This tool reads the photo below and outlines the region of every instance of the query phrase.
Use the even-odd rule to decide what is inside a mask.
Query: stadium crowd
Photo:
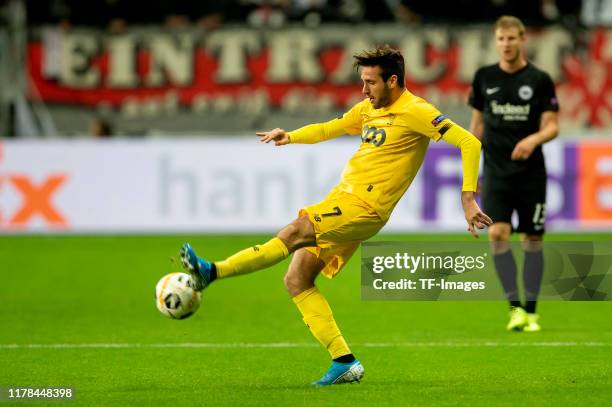
[[[612,0],[545,0],[527,1],[495,0],[437,0],[433,1],[399,0],[217,0],[213,1],[135,0],[26,0],[29,25],[60,24],[93,26],[102,28],[119,29],[129,25],[164,24],[171,27],[177,27],[196,24],[205,29],[214,29],[225,23],[248,23],[253,26],[278,26],[292,22],[302,22],[313,27],[323,22],[387,22],[396,21],[410,24],[443,22],[448,23],[476,23],[489,21],[494,16],[505,14],[518,16],[531,26],[559,23],[570,25],[606,25],[605,17],[612,7]]]

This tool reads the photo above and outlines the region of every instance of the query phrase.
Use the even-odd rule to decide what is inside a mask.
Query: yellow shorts
[[[322,274],[329,278],[334,277],[348,261],[361,242],[366,240],[373,236],[386,224],[371,207],[354,195],[334,189],[324,200],[319,203],[300,209],[299,217],[306,215],[314,226],[317,246],[304,248],[314,254],[325,263]]]

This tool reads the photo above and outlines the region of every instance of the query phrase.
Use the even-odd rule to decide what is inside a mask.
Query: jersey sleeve
[[[362,118],[361,114],[363,106],[366,101],[364,100],[354,105],[349,111],[345,113],[342,117],[337,119],[341,121],[341,125],[344,129],[347,134],[352,135],[361,134],[362,128]]]
[[[482,70],[478,70],[475,75],[471,86],[470,91],[468,98],[468,104],[475,109],[482,111],[484,110],[484,99],[481,91],[482,87],[481,80],[482,82]]]
[[[474,192],[477,190],[479,166],[481,149],[481,142],[469,132],[458,125],[454,125],[449,130],[445,132],[443,139],[450,144],[458,147],[461,151],[463,174],[463,184],[462,191],[470,191]]]
[[[305,126],[296,130],[289,132],[289,137],[292,144],[312,144],[327,140],[346,134],[361,134],[361,109],[362,103],[361,101],[342,116],[324,123],[313,124]]]
[[[541,93],[540,98],[541,108],[542,112],[549,111],[555,112],[559,111],[559,107],[558,100],[556,95],[554,83],[548,74],[545,72],[541,81]]]
[[[436,142],[455,124],[443,114],[435,107],[429,103],[424,101],[411,106],[409,114],[410,121],[409,121],[411,129],[416,132],[432,139]]]

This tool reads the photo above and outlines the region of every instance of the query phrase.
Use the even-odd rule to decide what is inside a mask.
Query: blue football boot
[[[205,260],[197,256],[190,244],[186,243],[182,245],[182,246],[179,252],[181,263],[184,269],[192,276],[195,283],[195,289],[200,291],[207,287],[213,280],[213,263]]]
[[[310,383],[314,386],[321,387],[336,384],[359,382],[364,375],[364,367],[357,359],[349,363],[344,363],[333,361],[331,366],[322,378],[316,382]]]

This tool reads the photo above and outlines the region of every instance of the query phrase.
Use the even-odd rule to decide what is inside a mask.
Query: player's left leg
[[[546,186],[547,180],[545,173],[536,174],[518,187],[519,204],[517,210],[519,221],[517,230],[521,235],[522,244],[525,255],[524,259],[523,276],[524,289],[526,298],[525,307],[527,322],[523,330],[527,332],[534,332],[542,330],[538,321],[539,317],[536,313],[536,303],[539,293],[544,271],[543,246],[542,242],[545,231],[546,207]]]
[[[527,313],[527,323],[523,330],[526,332],[533,332],[540,331],[541,327],[538,321],[540,316],[536,313],[537,298],[539,293],[544,270],[543,245],[541,234],[522,234],[522,244],[525,254],[523,274],[523,278],[526,300],[524,308]]]
[[[336,323],[329,305],[325,298],[314,284],[315,279],[326,264],[314,254],[304,249],[296,251],[284,279],[285,286],[303,317],[304,321],[309,328],[312,334],[328,351],[332,359],[332,365],[321,379],[311,384],[318,386],[323,386],[358,381],[363,377],[364,369],[360,362],[354,357]]]

